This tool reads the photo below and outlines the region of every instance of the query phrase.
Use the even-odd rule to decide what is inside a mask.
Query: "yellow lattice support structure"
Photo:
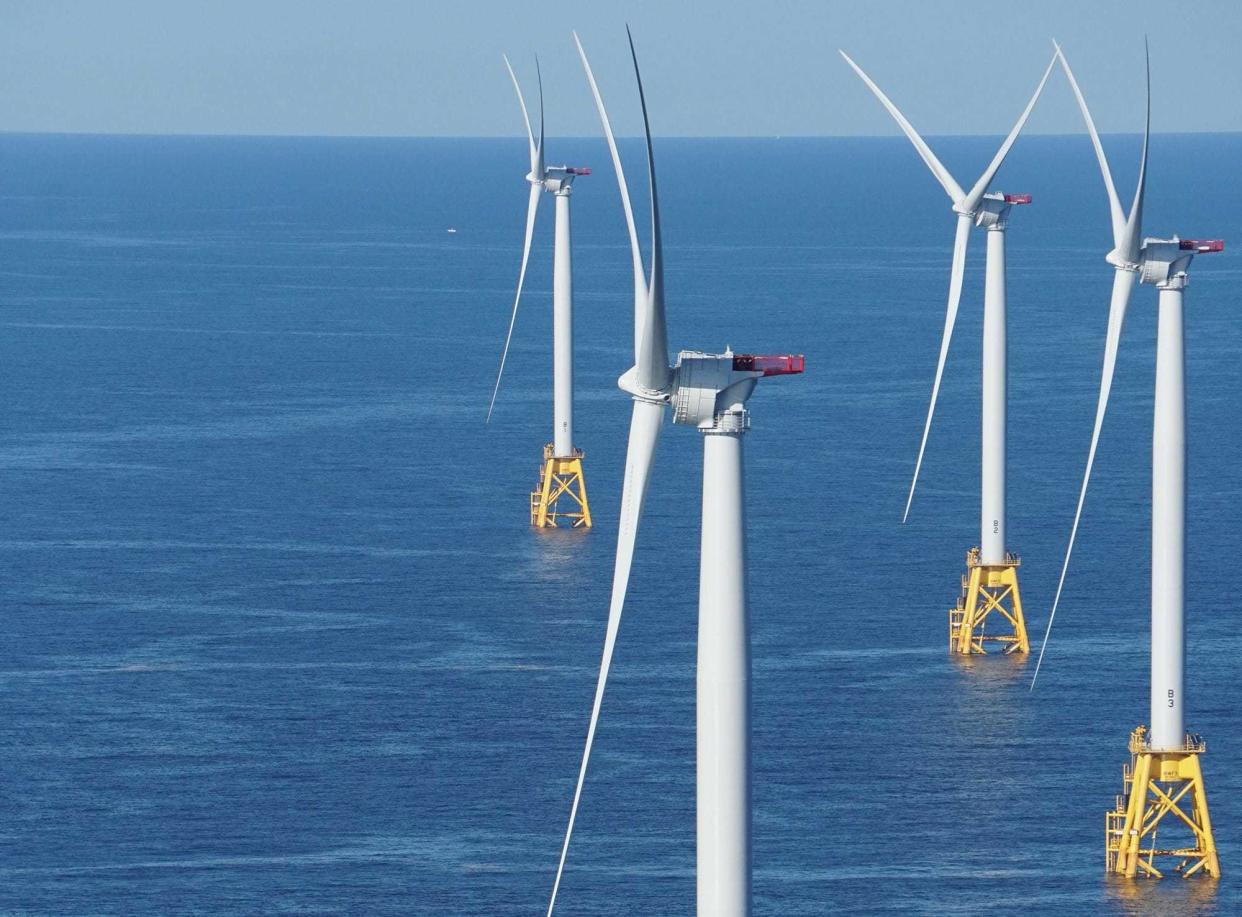
[[[546,444],[543,451],[543,462],[538,486],[530,495],[531,525],[540,528],[554,528],[564,522],[575,528],[590,528],[592,523],[583,471],[584,452],[575,448],[572,455],[567,457],[556,457],[553,444]],[[563,501],[567,505],[564,510],[560,505]]]
[[[957,604],[949,613],[949,652],[965,655],[987,653],[986,645],[990,643],[1002,645],[1004,654],[1029,653],[1029,644],[1022,608],[1016,570],[1020,563],[1018,556],[1006,553],[1003,565],[984,565],[980,563],[980,548],[969,549],[966,556],[967,574],[962,577],[962,591]],[[993,626],[993,632],[988,631],[989,621]]]
[[[1165,875],[1157,866],[1157,858],[1176,861],[1172,871],[1186,878],[1199,874],[1219,879],[1220,865],[1210,819],[1200,757],[1207,749],[1200,736],[1188,735],[1181,750],[1152,751],[1145,727],[1140,726],[1129,737],[1130,764],[1123,768],[1124,793],[1117,797],[1114,810],[1107,812],[1105,820],[1106,870],[1132,879],[1137,876],[1161,878]],[[1174,837],[1162,847],[1157,844],[1157,833],[1163,824]]]

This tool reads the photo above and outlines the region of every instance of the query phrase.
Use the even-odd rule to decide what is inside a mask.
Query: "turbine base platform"
[[[1152,751],[1146,727],[1139,726],[1129,739],[1130,763],[1123,768],[1124,793],[1116,797],[1115,808],[1105,815],[1106,871],[1127,877],[1163,878],[1165,874],[1155,863],[1173,861],[1172,872],[1186,878],[1197,875],[1220,878],[1220,866],[1208,809],[1205,787],[1199,758],[1207,750],[1204,741],[1198,735],[1187,735],[1182,749]],[[1166,843],[1157,847],[1157,830],[1164,822]],[[1170,842],[1186,841],[1184,847],[1170,846]]]
[[[949,652],[962,655],[987,654],[987,644],[1000,645],[1004,654],[1029,654],[1029,644],[1021,602],[1016,570],[1021,559],[1007,552],[1003,564],[985,565],[980,562],[980,549],[976,547],[969,550],[966,557],[967,572],[962,578],[962,591],[956,606],[949,611]],[[1000,625],[998,630],[988,633],[987,626],[990,618]]]
[[[530,513],[531,525],[538,528],[555,528],[564,523],[573,528],[591,528],[592,522],[583,472],[583,451],[575,448],[571,456],[555,456],[553,444],[546,444],[543,451],[543,462],[537,488],[530,493]],[[568,507],[562,510],[559,504],[563,499]]]

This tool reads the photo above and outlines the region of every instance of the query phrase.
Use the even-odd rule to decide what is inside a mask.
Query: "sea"
[[[590,712],[607,612],[630,402],[615,381],[633,362],[630,256],[615,182],[601,138],[548,139],[548,161],[593,168],[573,186],[576,426],[595,523],[591,531],[532,531],[527,509],[551,426],[551,209],[544,201],[505,376],[491,423],[484,423],[517,281],[527,194],[525,140],[2,135],[0,154],[0,913],[16,915],[537,915],[546,910]],[[805,354],[806,373],[763,380],[749,404],[746,499],[753,679],[753,882],[755,915],[1222,915],[1242,913],[1242,632],[1236,576],[1242,545],[1242,328],[1237,291],[1242,280],[1242,134],[1153,136],[1144,226],[1149,235],[1227,239],[1226,252],[1196,257],[1185,302],[1189,464],[1186,724],[1208,742],[1203,762],[1223,879],[1118,882],[1104,876],[1104,816],[1121,790],[1129,731],[1148,720],[1150,471],[1156,291],[1135,291],[1079,538],[1038,685],[1031,691],[1034,657],[951,658],[946,621],[979,530],[979,427],[983,236],[973,236],[961,309],[910,520],[901,521],[939,349],[954,219],[948,200],[903,138],[656,139],[671,356],[682,350]],[[689,915],[695,903],[694,695],[702,443],[691,428],[665,430],[641,526],[631,588],[557,912],[567,915]],[[1042,640],[1069,533],[1094,418],[1112,272],[1107,198],[1086,136],[1021,137],[993,187],[1034,196],[1009,219],[1008,531],[1033,641]],[[958,181],[969,186],[1000,144],[995,136],[930,140]],[[1140,137],[1104,137],[1125,204],[1136,181]],[[642,143],[621,141],[644,244],[650,233]]]

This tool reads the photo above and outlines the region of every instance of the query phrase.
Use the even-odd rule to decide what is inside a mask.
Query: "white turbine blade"
[[[964,192],[905,117],[871,79],[844,51],[839,49],[839,53],[870,89],[898,123],[925,163],[940,183],[954,204],[958,204],[964,196]]]
[[[630,241],[633,266],[635,305],[635,360],[641,350],[645,323],[647,288],[641,251],[639,247],[632,207],[627,185],[615,139],[605,107],[590,65],[580,40],[574,31],[573,37],[589,83],[609,148],[620,193]]]
[[[1119,342],[1130,296],[1138,275],[1133,271],[1116,269],[1110,307],[1100,389],[1095,421],[1085,470],[1076,511],[1057,589],[1031,684],[1033,691],[1047,645],[1064,584],[1076,536],[1110,394]]]
[[[911,506],[932,421],[959,305],[963,280],[966,253],[973,219],[967,214],[958,214],[944,329],[929,407],[912,482],[902,522],[906,522]]]
[[[987,169],[972,188],[962,206],[963,211],[974,212],[1019,134],[1025,125],[1039,98],[1057,60],[1055,53],[1043,74],[1036,89],[1019,118],[997,152]]]
[[[1121,240],[1118,244],[1118,252],[1131,263],[1138,263],[1141,245],[1143,200],[1145,193],[1145,183],[1150,131],[1150,65],[1149,54],[1145,45],[1146,63],[1146,104],[1145,129],[1137,187],[1128,218],[1125,225]]]
[[[490,422],[503,372],[514,327],[528,263],[539,200],[542,193],[542,186],[538,184],[531,184],[528,206],[524,246],[516,293],[509,325],[501,360],[488,411],[486,422]]]
[[[506,67],[509,73],[518,98],[528,136],[530,160],[532,173],[536,172],[537,167],[540,156],[540,147],[536,147],[528,112],[521,89],[513,69],[506,55],[502,55]],[[542,91],[541,93],[541,140],[542,138]]]
[[[538,59],[536,55],[537,80],[539,92],[539,103],[540,129],[537,147],[537,155],[533,161],[532,170],[536,179],[543,179],[545,172],[544,141],[544,129],[545,123],[541,71]]]
[[[1099,135],[1080,88],[1060,46],[1054,42],[1054,46],[1082,114],[1095,151],[1109,199],[1111,219],[1115,246],[1121,247],[1126,219],[1119,200]]]
[[[654,156],[644,91],[632,36],[627,25],[627,30],[643,116],[648,161],[652,227],[652,245],[650,278],[648,286],[647,313],[644,322],[644,330],[636,356],[637,378],[640,385],[651,391],[665,391],[669,386],[668,346],[663,291],[663,260]]]
[[[632,415],[624,478],[612,592],[602,657],[586,740],[555,880],[547,912],[550,917],[555,904],[579,805],[625,600],[637,532],[654,456],[663,420],[663,404],[637,399],[633,403]]]

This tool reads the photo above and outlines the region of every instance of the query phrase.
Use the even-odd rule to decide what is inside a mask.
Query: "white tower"
[[[612,157],[630,237],[635,289],[635,362],[618,383],[633,400],[611,600],[601,663],[584,750],[548,912],[555,906],[582,791],[624,605],[637,530],[665,408],[672,405],[674,424],[698,427],[704,438],[696,706],[697,897],[699,917],[746,917],[751,906],[749,705],[750,653],[746,580],[746,545],[742,443],[750,421],[745,405],[760,378],[803,372],[801,355],[764,356],[682,351],[674,368],[668,365],[659,213],[654,158],[636,55],[634,63],[646,131],[652,218],[650,273],[646,277],[625,177],[608,117],[584,51],[578,46]]]
[[[1005,237],[1011,206],[1030,203],[1031,195],[988,193],[991,183],[1038,101],[1057,58],[1051,60],[1030,100],[989,165],[968,193],[964,191],[907,119],[869,76],[842,50],[842,56],[894,118],[948,196],[957,222],[944,330],[929,406],[902,523],[909,515],[929,435],[959,304],[971,224],[984,229],[987,236],[981,398],[981,520],[980,543],[966,552],[967,570],[957,604],[949,613],[949,644],[951,652],[964,655],[985,653],[987,644],[999,644],[1006,654],[1030,652],[1017,575],[1018,557],[1006,550],[1005,509],[1007,371]]]
[[[520,86],[506,56],[505,62],[518,97],[528,135],[531,168],[525,178],[530,185],[525,238],[518,283],[506,340],[487,416],[490,421],[503,373],[523,288],[539,201],[543,192],[552,193],[555,203],[554,263],[553,268],[553,439],[544,448],[538,485],[529,495],[530,522],[537,528],[553,528],[564,522],[575,528],[590,528],[592,523],[583,470],[583,453],[573,445],[573,308],[570,204],[574,177],[590,174],[590,170],[562,165],[549,167],[544,165],[543,103],[541,77],[539,81],[540,101],[540,136],[536,143]]]
[[[1128,216],[1122,210],[1098,133],[1070,67],[1058,48],[1061,63],[1077,99],[1097,155],[1110,204],[1115,246],[1105,258],[1115,270],[1096,416],[1080,494],[1057,592],[1040,656],[1042,661],[1065,580],[1107,407],[1123,324],[1136,280],[1159,290],[1152,458],[1151,659],[1149,726],[1139,726],[1129,737],[1130,762],[1123,771],[1123,792],[1106,816],[1106,861],[1108,870],[1128,877],[1164,875],[1156,863],[1170,858],[1179,874],[1219,877],[1220,869],[1199,757],[1207,749],[1201,737],[1185,730],[1185,541],[1186,455],[1183,296],[1193,255],[1224,250],[1220,240],[1146,239],[1140,244],[1150,118],[1150,78],[1148,74],[1148,113],[1137,189]],[[1179,830],[1186,843],[1177,844]]]

